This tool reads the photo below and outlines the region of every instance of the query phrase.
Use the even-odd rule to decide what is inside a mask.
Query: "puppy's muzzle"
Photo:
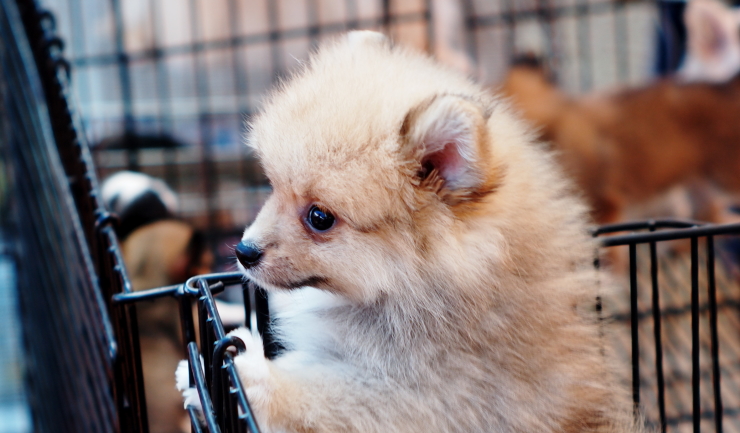
[[[235,254],[239,262],[247,269],[248,269],[258,264],[263,254],[263,252],[255,245],[249,242],[241,241],[235,248]]]

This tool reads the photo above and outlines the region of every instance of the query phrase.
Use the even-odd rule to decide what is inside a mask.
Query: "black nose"
[[[256,265],[259,261],[262,256],[262,252],[257,246],[253,244],[248,242],[242,241],[235,248],[235,253],[237,258],[242,265],[246,268],[250,268]]]

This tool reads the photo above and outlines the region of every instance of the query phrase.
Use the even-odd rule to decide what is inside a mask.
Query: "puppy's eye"
[[[329,212],[325,211],[314,205],[309,210],[307,217],[308,222],[315,230],[320,231],[325,231],[332,227],[335,221],[335,217]]]

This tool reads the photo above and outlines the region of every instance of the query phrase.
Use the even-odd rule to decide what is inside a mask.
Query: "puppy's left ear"
[[[438,194],[443,201],[450,205],[476,200],[481,198],[495,189],[494,173],[489,156],[489,147],[485,116],[480,107],[474,103],[459,96],[446,95],[436,97],[423,103],[409,111],[405,118],[400,131],[401,139],[401,154],[417,168],[417,178],[420,187],[431,189]]]

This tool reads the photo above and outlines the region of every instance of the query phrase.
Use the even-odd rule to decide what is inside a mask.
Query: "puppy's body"
[[[573,195],[553,163],[507,106],[465,79],[432,63],[428,58],[391,47],[379,34],[360,32],[322,48],[302,70],[270,98],[251,126],[249,141],[260,157],[274,192],[236,250],[249,278],[270,289],[278,336],[288,350],[273,361],[263,359],[260,341],[244,330],[238,332],[249,348],[235,360],[260,425],[268,431],[323,432],[624,432],[632,425],[630,411],[609,369],[594,311],[597,283],[590,265],[595,247],[585,228],[585,208]],[[335,218],[329,228],[313,212]]]

